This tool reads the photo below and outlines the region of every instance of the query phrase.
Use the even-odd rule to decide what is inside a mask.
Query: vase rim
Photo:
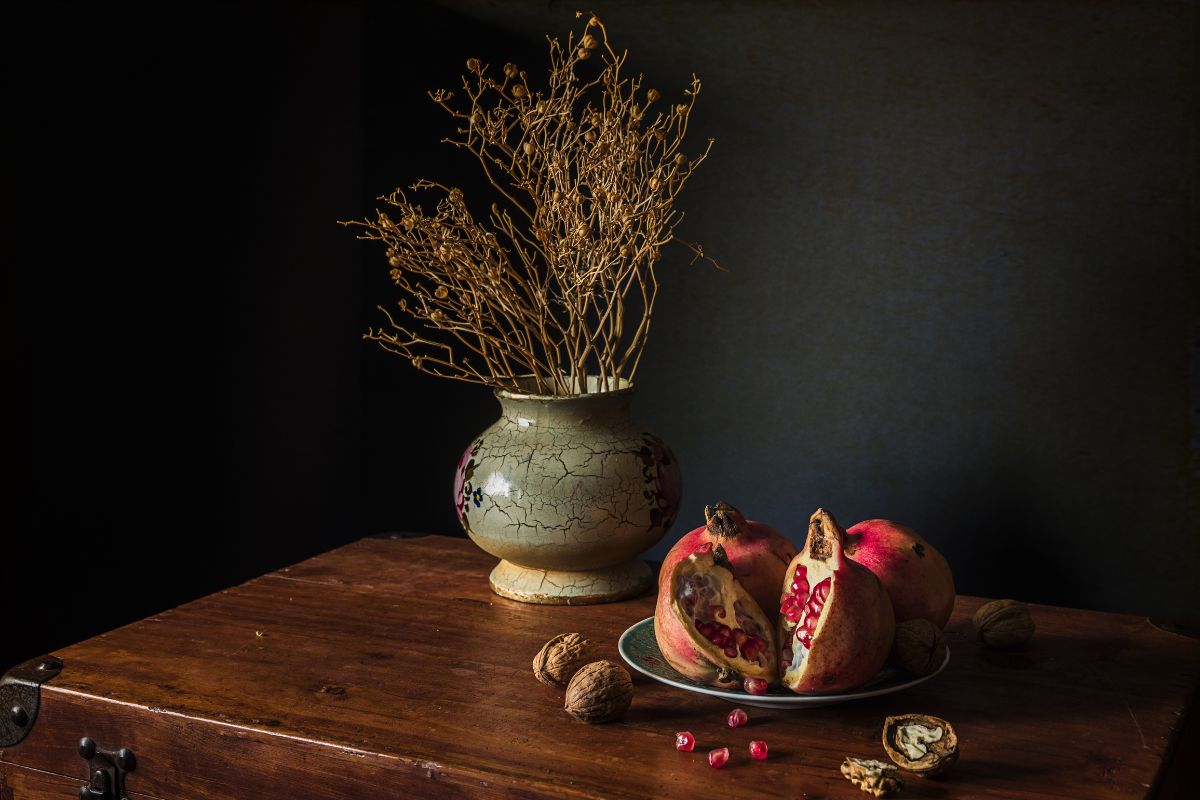
[[[635,386],[629,379],[622,378],[608,380],[615,381],[618,388],[600,391],[591,391],[567,395],[541,394],[534,391],[515,391],[504,388],[494,389],[494,395],[498,398],[513,400],[530,400],[541,401],[570,400],[619,397],[629,395],[633,393]],[[598,387],[600,380],[598,375],[587,375],[588,388]],[[524,376],[517,379],[518,384],[528,383],[533,384],[533,376]]]

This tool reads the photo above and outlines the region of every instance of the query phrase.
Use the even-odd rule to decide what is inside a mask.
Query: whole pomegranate
[[[723,501],[704,508],[705,524],[684,535],[665,556],[660,574],[660,587],[675,565],[700,549],[703,545],[721,545],[732,567],[734,576],[772,622],[773,629],[776,602],[784,573],[796,552],[794,545],[778,531],[766,524],[748,520],[734,507]]]
[[[811,517],[805,546],[788,567],[780,603],[779,637],[781,652],[780,665],[783,683],[796,692],[824,692],[848,689],[863,683],[876,675],[888,657],[894,635],[894,617],[888,594],[872,571],[843,556],[843,544],[845,533],[831,514],[819,508]]]
[[[943,629],[950,618],[955,600],[955,586],[950,568],[944,557],[918,533],[909,527],[885,519],[874,519],[858,523],[846,531],[844,550],[845,555],[869,569],[880,579],[890,596],[897,623],[917,618],[927,619]]]
[[[740,684],[760,687],[778,677],[774,608],[780,582],[795,549],[788,540],[770,526],[750,521],[728,503],[720,502],[704,508],[705,524],[684,535],[666,555],[660,572],[655,620],[656,638],[666,660],[678,671],[695,680],[727,688]]]

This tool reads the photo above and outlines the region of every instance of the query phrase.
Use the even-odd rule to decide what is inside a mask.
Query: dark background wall
[[[705,82],[692,133],[718,144],[685,196],[686,230],[721,258],[728,272],[686,266],[681,252],[668,257],[654,334],[638,379],[637,417],[672,443],[686,472],[681,531],[697,522],[701,504],[722,497],[797,537],[817,504],[847,522],[883,515],[914,524],[950,558],[962,591],[1200,621],[1197,414],[1196,7],[1192,3],[910,3],[599,3],[612,36],[668,98],[696,71]],[[486,391],[425,377],[358,339],[390,292],[380,253],[333,222],[369,213],[376,195],[426,175],[482,191],[470,163],[438,141],[449,125],[423,91],[454,84],[467,56],[542,65],[544,33],[564,34],[575,25],[573,5],[466,1],[414,6],[381,2],[190,6],[189,16],[78,4],[8,3],[0,20],[6,93],[4,350],[7,398],[3,543],[3,667],[373,532],[400,529],[453,532],[449,479],[461,447],[497,413]]]

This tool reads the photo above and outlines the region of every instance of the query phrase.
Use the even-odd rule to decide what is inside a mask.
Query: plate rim
[[[950,663],[950,649],[948,645],[942,664],[934,671],[926,675],[913,678],[904,682],[858,692],[824,693],[796,693],[792,696],[782,695],[753,695],[741,690],[734,691],[686,684],[651,672],[631,657],[626,644],[635,630],[647,624],[653,625],[654,617],[650,616],[629,626],[618,639],[618,652],[626,663],[640,673],[663,684],[687,691],[738,702],[753,702],[784,706],[823,705],[878,696],[904,690],[929,680],[942,672]]]

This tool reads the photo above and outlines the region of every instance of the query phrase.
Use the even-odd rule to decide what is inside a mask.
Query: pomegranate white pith
[[[779,629],[781,678],[784,684],[796,692],[825,692],[849,689],[871,679],[886,661],[894,635],[894,619],[890,599],[877,577],[866,568],[843,556],[842,547],[845,533],[828,512],[818,509],[811,518],[805,546],[788,567],[781,596]]]

